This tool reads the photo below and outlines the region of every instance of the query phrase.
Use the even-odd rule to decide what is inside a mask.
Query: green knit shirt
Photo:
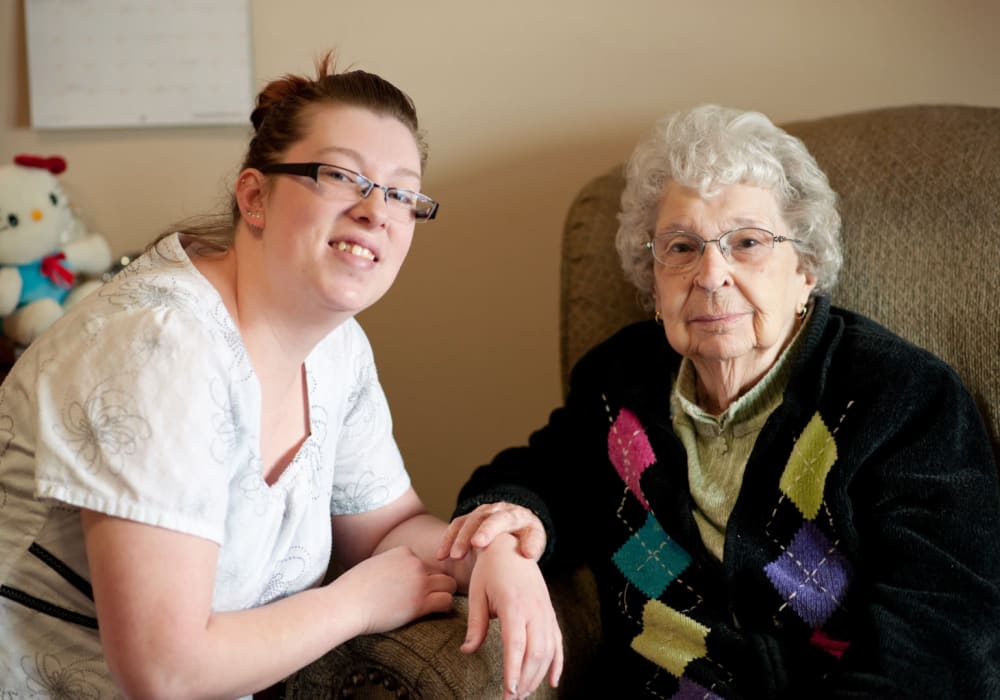
[[[673,426],[687,453],[690,490],[694,505],[693,514],[702,539],[710,552],[721,561],[724,553],[726,526],[740,491],[746,465],[759,433],[770,414],[780,405],[790,375],[791,361],[797,351],[799,332],[761,380],[735,401],[721,415],[711,415],[696,404],[696,370],[690,359],[683,358],[671,394],[671,410]]]

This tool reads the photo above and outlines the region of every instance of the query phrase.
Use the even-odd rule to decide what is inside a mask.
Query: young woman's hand
[[[450,610],[457,584],[453,577],[438,570],[433,571],[407,547],[399,546],[368,558],[341,574],[330,586],[336,587],[343,600],[357,601],[353,608],[359,614],[357,635],[389,631],[430,613]]]
[[[547,676],[551,687],[557,686],[563,667],[563,652],[562,637],[546,584],[536,562],[523,556],[513,535],[501,533],[486,547],[477,551],[468,591],[469,611],[467,636],[461,650],[471,653],[479,648],[486,636],[490,618],[499,617],[504,658],[504,699],[527,698]]]
[[[504,502],[480,505],[471,512],[456,518],[448,525],[437,552],[438,559],[460,559],[466,556],[472,548],[485,548],[500,534],[509,533],[518,539],[521,554],[530,559],[537,561],[544,551],[546,542],[546,533],[540,520],[532,511],[524,507]]]

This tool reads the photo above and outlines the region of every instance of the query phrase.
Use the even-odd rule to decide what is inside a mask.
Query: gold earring
[[[662,317],[659,311],[657,310],[654,315],[654,319],[656,323],[662,325]]]

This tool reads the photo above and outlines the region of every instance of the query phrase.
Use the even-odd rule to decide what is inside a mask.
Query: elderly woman
[[[705,106],[665,118],[638,146],[629,162],[617,243],[626,274],[657,319],[625,328],[591,351],[574,369],[567,401],[525,447],[506,450],[472,475],[443,546],[455,555],[503,530],[531,532],[534,513],[544,526],[544,564],[549,570],[589,564],[597,579],[603,627],[603,668],[594,678],[608,687],[594,697],[719,698],[885,697],[1000,698],[1000,585],[1000,525],[996,464],[979,412],[954,370],[873,322],[829,303],[841,261],[836,195],[803,144],[757,113]]]

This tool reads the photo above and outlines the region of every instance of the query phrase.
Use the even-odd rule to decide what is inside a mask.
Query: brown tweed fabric
[[[465,700],[469,699],[498,700],[502,699],[502,642],[498,620],[492,620],[487,639],[479,651],[468,656],[459,650],[466,632],[467,598],[457,596],[453,613],[428,617],[389,633],[358,637],[333,650],[289,679],[283,700],[338,700],[345,698],[372,700]],[[595,644],[601,635],[595,583],[588,569],[580,569],[550,583],[561,628],[569,632],[564,638],[564,651],[570,668],[586,669],[596,650]],[[531,696],[533,700],[552,700],[559,697],[587,697],[584,674],[567,671],[559,688],[555,691],[545,683]]]
[[[845,264],[833,300],[837,304],[869,316],[913,342],[934,352],[958,370],[979,404],[1000,453],[1000,248],[1000,109],[963,106],[912,106],[857,113],[789,124],[785,127],[807,144],[840,196]],[[623,179],[618,168],[587,183],[570,209],[565,226],[562,271],[561,347],[564,385],[570,368],[588,348],[629,322],[647,317],[635,300],[635,291],[623,278],[613,244]]]
[[[388,634],[376,634],[359,637],[333,650],[289,680],[286,698],[290,700],[338,700],[342,698],[456,698],[491,697],[490,688],[502,689],[502,661],[498,624],[491,625],[489,642],[479,653],[464,655],[459,650],[466,632],[467,602],[465,598],[456,598],[455,611],[450,614],[429,617]]]

